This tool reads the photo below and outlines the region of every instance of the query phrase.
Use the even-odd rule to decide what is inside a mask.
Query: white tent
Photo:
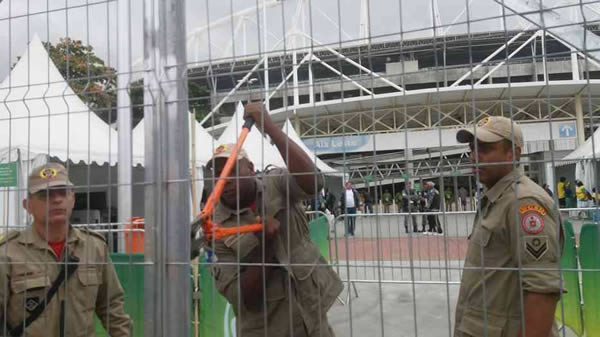
[[[600,128],[589,138],[585,142],[570,153],[562,159],[563,163],[570,164],[580,160],[587,159],[593,159],[597,160],[600,159]]]
[[[212,136],[197,122],[196,122],[194,131],[190,125],[190,137],[195,132],[196,160],[199,166],[205,165],[209,161],[212,156],[213,151],[211,150],[216,146],[216,142]],[[132,131],[132,140],[134,157],[139,158],[143,161],[144,155],[145,133],[145,124],[143,118]],[[191,143],[190,148],[191,150]]]
[[[308,154],[311,159],[315,164],[320,171],[326,174],[329,173],[339,173],[316,156],[304,143],[298,135],[290,121],[288,119],[282,128],[283,132],[287,134],[289,138],[301,147],[304,152]]]
[[[10,73],[0,85],[0,163],[11,163],[16,166],[16,186],[4,186],[0,191],[0,225],[11,224],[25,224],[26,219],[20,202],[24,198],[26,182],[29,170],[46,162],[49,157],[55,157],[64,162],[92,164],[115,164],[118,158],[117,142],[118,138],[117,132],[99,118],[89,108],[71,89],[49,57],[40,39],[35,35],[28,47]]]
[[[213,152],[212,150],[216,143],[213,137],[197,122],[195,122],[195,131],[190,123],[190,139],[195,132],[196,163],[194,171],[195,173],[195,193],[197,206],[199,206],[201,199],[204,186],[204,179],[203,168],[212,156]],[[137,157],[144,158],[145,139],[145,124],[143,118],[132,131],[132,143],[134,156]],[[190,210],[194,211],[193,204]],[[190,143],[190,152],[192,147],[191,142]],[[195,211],[199,211],[198,207]]]
[[[73,91],[50,59],[40,39],[35,35],[27,49],[6,79],[0,85],[0,149],[19,150],[21,158],[32,158],[39,154],[43,154],[57,157],[62,161],[70,160],[76,163],[80,162],[101,164],[106,163],[115,164],[117,160],[117,132],[93,113],[88,107]]]
[[[581,145],[572,152],[563,158],[560,165],[572,164],[576,163],[575,178],[583,182],[584,186],[590,190],[591,188],[596,186],[596,163],[600,158],[600,129],[599,129]]]
[[[255,166],[255,169],[264,170],[268,165],[272,165],[280,167],[286,167],[285,163],[278,150],[275,146],[271,144],[270,140],[264,137],[256,127],[253,127],[250,133],[249,133],[243,146],[249,157]],[[217,144],[219,145],[231,143],[237,143],[240,134],[244,123],[243,119],[244,109],[241,103],[238,103],[236,111],[233,117],[218,140]]]
[[[277,148],[268,138],[263,136],[257,128],[253,127],[245,142],[243,147],[254,164],[256,169],[263,170],[269,165],[281,167],[285,167],[286,165]],[[218,141],[218,145],[230,143],[236,143],[239,137],[244,121],[243,122],[244,109],[242,104],[238,103],[235,114],[225,129]],[[289,120],[283,126],[282,130],[292,140],[301,147],[304,152],[310,157],[321,172],[331,174],[338,172],[322,161],[308,148],[297,134]]]

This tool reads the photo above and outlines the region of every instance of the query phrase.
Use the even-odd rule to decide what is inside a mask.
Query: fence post
[[[144,96],[145,140],[146,190],[145,199],[146,225],[145,260],[147,264],[145,271],[145,332],[145,336],[190,336],[190,311],[191,305],[189,212],[189,152],[188,109],[186,86],[185,0],[144,0],[144,83],[146,87]]]

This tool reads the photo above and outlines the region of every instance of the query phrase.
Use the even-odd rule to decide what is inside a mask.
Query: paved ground
[[[458,294],[461,271],[467,244],[467,237],[470,232],[474,215],[470,214],[446,215],[444,222],[444,236],[427,236],[422,234],[404,233],[404,219],[400,216],[361,217],[357,219],[356,233],[355,237],[344,237],[344,225],[339,222],[333,227],[331,245],[332,259],[341,278],[346,282],[344,291],[329,313],[331,323],[338,336],[366,336],[370,337],[387,336],[452,336],[455,306]],[[578,235],[583,222],[570,219]],[[568,330],[565,336],[575,336]]]

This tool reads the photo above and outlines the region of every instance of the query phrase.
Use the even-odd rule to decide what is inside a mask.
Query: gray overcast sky
[[[3,47],[0,53],[0,79],[4,79],[16,57],[22,54],[29,39],[36,33],[43,40],[57,41],[60,37],[69,36],[92,45],[100,56],[113,66],[116,65],[118,31],[117,26],[117,1],[80,0],[5,0],[0,3],[0,43]],[[221,20],[222,24],[211,27],[209,45],[208,30],[204,29],[188,42],[188,62],[204,62],[209,58],[231,57],[235,49],[235,57],[242,56],[244,49],[249,53],[257,53],[262,39],[257,30],[257,14],[261,15],[259,22],[262,22],[262,12],[257,13],[256,6],[261,0],[187,0],[186,5],[186,23],[188,33],[206,26],[207,22],[215,22],[231,13],[250,8],[245,19]],[[431,2],[419,0],[371,0],[369,11],[371,34],[375,42],[386,40],[398,40],[401,24],[404,31],[422,30],[404,35],[405,39],[431,35]],[[307,7],[304,17],[304,30],[322,43],[337,43],[346,41],[360,37],[360,0],[305,0]],[[278,5],[267,10],[270,48],[290,31],[300,0],[282,0]],[[130,21],[133,37],[131,47],[125,52],[130,52],[133,61],[138,60],[143,54],[143,0],[130,0],[132,8]],[[438,0],[441,24],[451,24],[464,9],[469,0]],[[471,0],[470,15],[471,20],[491,18],[500,14],[500,7],[491,0]],[[500,30],[500,19],[490,19],[482,22],[475,22],[470,26],[473,32]],[[465,14],[458,19],[459,24],[453,27],[447,34],[466,33]],[[508,26],[516,28],[520,20],[510,18]],[[288,39],[285,47],[290,48],[292,40]],[[246,40],[242,35],[245,26]],[[227,47],[233,39],[233,47]],[[560,0],[545,0],[546,3]],[[231,33],[239,26],[236,34]],[[400,3],[403,7],[400,16]]]

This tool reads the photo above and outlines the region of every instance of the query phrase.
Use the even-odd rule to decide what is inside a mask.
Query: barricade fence
[[[600,335],[600,168],[598,164],[600,133],[600,0],[348,0],[326,1],[304,0],[0,0],[0,277],[0,336],[266,337],[271,336],[515,336],[549,329],[530,316],[533,312],[555,321],[559,335],[592,337]]]

